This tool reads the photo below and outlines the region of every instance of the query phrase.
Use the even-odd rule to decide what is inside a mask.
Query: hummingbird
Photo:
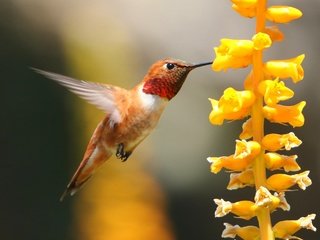
[[[157,61],[153,64],[141,82],[129,90],[117,86],[99,83],[80,80],[51,72],[33,68],[34,71],[46,77],[55,81],[77,95],[105,112],[105,117],[97,126],[88,144],[82,160],[75,173],[67,186],[60,199],[61,202],[68,195],[73,196],[92,176],[100,166],[114,154],[120,160],[125,161],[128,159],[136,147],[145,139],[156,126],[164,109],[172,98],[176,96],[185,81],[187,76],[191,70],[203,66],[212,64],[212,62],[208,62],[197,64],[192,64],[181,60],[170,58]]]

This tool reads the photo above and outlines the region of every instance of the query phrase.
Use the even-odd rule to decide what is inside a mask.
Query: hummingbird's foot
[[[117,158],[122,160],[123,162],[127,160],[131,154],[133,152],[126,152],[124,149],[124,145],[125,144],[121,143],[119,144],[118,145],[116,155]]]

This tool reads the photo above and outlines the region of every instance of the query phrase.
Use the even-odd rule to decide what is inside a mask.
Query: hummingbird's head
[[[194,64],[188,63],[184,61],[170,58],[165,58],[167,59],[157,61],[156,63],[152,65],[147,74],[144,78],[143,83],[143,92],[147,94],[151,94],[156,95],[162,98],[165,98],[169,100],[173,98],[177,94],[181,88],[189,72],[194,69],[198,67],[208,65],[213,63],[211,62],[204,63],[198,64]]]

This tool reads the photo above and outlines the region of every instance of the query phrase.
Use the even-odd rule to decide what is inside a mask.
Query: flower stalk
[[[223,169],[231,171],[230,180],[227,189],[232,190],[248,187],[255,187],[254,201],[246,200],[239,200],[233,203],[222,199],[213,199],[218,206],[215,213],[216,217],[222,217],[229,213],[233,213],[236,217],[248,220],[256,216],[259,226],[245,226],[233,225],[225,223],[226,228],[222,234],[222,238],[232,238],[269,240],[298,238],[293,235],[301,228],[316,230],[312,223],[316,214],[312,214],[297,220],[283,220],[272,226],[271,213],[278,209],[289,211],[290,207],[285,198],[284,192],[290,188],[297,187],[304,190],[312,183],[308,175],[310,171],[293,174],[271,173],[275,170],[282,170],[286,172],[297,171],[301,169],[296,160],[298,155],[291,156],[275,153],[280,150],[288,151],[298,146],[303,142],[292,132],[285,134],[271,133],[265,134],[264,123],[266,121],[298,127],[303,126],[305,120],[302,112],[307,102],[303,101],[291,106],[283,105],[278,103],[294,97],[294,91],[286,86],[284,80],[291,78],[295,84],[304,78],[304,71],[301,65],[305,56],[302,54],[294,58],[282,60],[270,60],[264,63],[263,56],[264,51],[277,41],[282,41],[284,36],[277,26],[266,26],[267,21],[279,23],[288,23],[302,16],[301,10],[288,6],[267,6],[267,0],[232,0],[232,8],[242,16],[252,18],[256,20],[255,34],[250,40],[222,39],[219,46],[214,48],[216,56],[211,67],[215,71],[251,67],[252,69],[244,82],[244,90],[236,90],[231,87],[227,88],[219,100],[210,99],[212,110],[209,116],[210,122],[214,125],[221,125],[226,120],[239,120],[247,118],[242,127],[242,131],[239,136],[240,140],[236,140],[236,150],[231,156],[209,157],[208,160],[211,165],[211,170],[215,175]]]

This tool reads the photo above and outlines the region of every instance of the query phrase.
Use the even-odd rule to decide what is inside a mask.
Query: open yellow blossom
[[[222,217],[231,212],[232,213],[236,215],[240,218],[248,220],[256,216],[256,213],[257,207],[254,202],[245,200],[232,203],[228,201],[224,201],[223,199],[214,199],[214,201],[217,205],[217,208],[215,212],[215,216],[218,217]]]
[[[291,21],[299,18],[302,16],[302,12],[298,9],[293,7],[287,6],[272,6],[268,8],[266,12],[266,18],[270,21],[278,23],[287,23]]]
[[[261,186],[257,191],[255,197],[255,204],[260,207],[268,208],[270,211],[271,212],[275,210],[277,208],[282,208],[282,210],[288,211],[290,210],[290,206],[287,202],[285,198],[284,194],[280,194],[274,193],[274,195],[273,195],[269,192],[267,188]]]
[[[241,171],[246,169],[251,163],[254,158],[259,154],[261,149],[260,144],[254,141],[249,141],[241,140],[243,141],[236,140],[236,144],[235,153],[229,156],[215,157],[208,157],[207,159],[211,164],[211,172],[216,173],[220,172],[222,168],[225,168],[232,171]]]
[[[316,232],[316,228],[312,225],[312,220],[314,220],[316,215],[315,214],[311,214],[306,217],[302,217],[297,220],[289,220],[281,221],[274,225],[273,230],[274,234],[276,238],[285,239],[300,239],[296,237],[294,237],[294,234],[302,228],[308,229]]]
[[[246,187],[249,186],[254,186],[254,177],[252,169],[248,169],[238,173],[231,173],[230,175],[230,179],[229,183],[227,187],[228,190],[233,190]]]
[[[297,147],[303,142],[298,138],[297,138],[293,132],[291,132],[287,134],[269,134],[265,136],[264,137],[262,140],[262,144],[266,150],[271,151],[276,151],[285,149],[286,151],[291,150],[291,148]]]
[[[270,190],[275,190],[273,191],[281,192],[287,190],[291,187],[297,184],[302,190],[306,190],[306,187],[310,186],[312,182],[308,175],[310,171],[306,171],[301,173],[292,175],[282,174],[275,174],[271,176],[267,179],[267,185]]]
[[[252,39],[253,43],[253,48],[256,50],[262,50],[270,47],[272,43],[272,41],[269,35],[265,33],[261,32],[260,32],[256,34],[255,34]]]
[[[297,155],[293,155],[289,156],[277,154],[278,153],[269,152],[264,155],[266,166],[269,170],[277,170],[283,168],[286,172],[293,171],[298,171],[300,170],[300,166],[297,164],[296,160],[298,156]]]
[[[278,105],[270,106],[264,106],[263,109],[264,116],[271,122],[280,123],[284,124],[287,123],[294,127],[300,127],[304,125],[304,120],[305,122],[304,116],[302,113],[304,107],[305,107],[306,103],[305,101],[301,101],[301,102],[295,105],[291,106]]]
[[[294,58],[283,60],[275,60],[269,61],[264,64],[264,70],[265,74],[267,74],[275,78],[278,77],[282,79],[288,78],[292,78],[293,82],[298,82],[302,80],[304,76],[304,71],[301,65],[305,57],[304,53]]]
[[[207,159],[210,164],[211,162],[211,166],[210,168],[212,173],[216,173],[220,172],[222,168],[224,168],[231,171],[241,171],[247,168],[251,162],[252,159],[242,159],[238,158],[238,159],[234,157],[234,154],[233,154],[229,156],[213,157],[208,157]]]
[[[249,226],[241,227],[238,225],[232,225],[224,222],[225,228],[222,234],[223,239],[224,238],[234,238],[237,236],[244,240],[256,240],[260,239],[259,228],[258,228],[255,226]]]
[[[235,159],[234,154],[233,154],[229,156],[213,157],[208,157],[207,159],[210,164],[211,162],[211,172],[216,174],[216,173],[220,172],[222,168],[224,168],[231,171],[241,171],[246,169],[251,163],[252,159],[247,158],[247,159],[236,158]]]
[[[240,139],[248,139],[252,138],[252,119],[250,118],[246,120],[242,125],[242,131],[239,136]]]
[[[284,35],[277,26],[267,26],[269,27],[264,27],[266,28],[262,31],[265,33],[269,35],[272,41],[273,42],[278,41],[282,41],[284,39]]]
[[[232,120],[241,119],[245,117],[249,114],[250,109],[249,107],[253,104],[255,97],[251,91],[247,90],[241,91],[237,91],[232,88],[227,88],[222,96],[219,101],[208,98],[212,106],[212,110],[209,116],[210,122],[215,125],[221,125],[224,120]]]
[[[239,5],[235,4],[233,4],[232,7],[235,11],[239,13],[241,16],[249,18],[252,18],[256,16],[256,6],[244,8],[245,7],[240,7]]]
[[[229,68],[240,68],[245,67],[252,63],[253,43],[252,41],[248,40],[223,39],[220,40],[221,43],[219,47],[215,47],[214,49],[216,56],[215,60],[213,61],[212,68],[215,71],[227,70]]]
[[[272,106],[276,104],[280,101],[288,100],[294,96],[294,92],[289,88],[285,86],[284,81],[280,81],[280,83],[278,78],[274,79],[276,80],[266,80],[261,82],[258,87],[259,93],[263,95],[264,97],[264,101],[267,105]]]

